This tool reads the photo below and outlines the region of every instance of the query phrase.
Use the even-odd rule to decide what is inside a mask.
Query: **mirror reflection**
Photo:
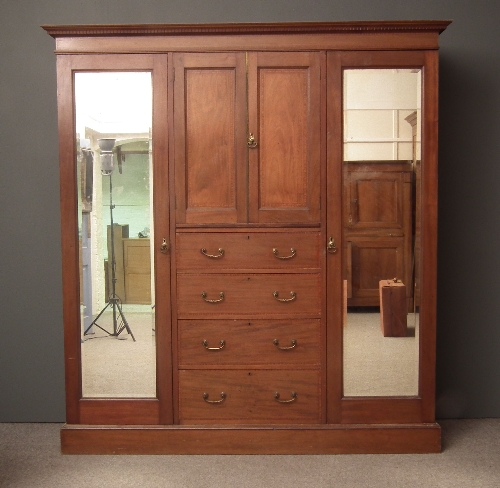
[[[154,282],[151,247],[153,226],[152,217],[152,168],[151,145],[152,109],[152,81],[150,72],[77,72],[75,76],[75,99],[77,175],[80,192],[78,200],[79,216],[82,376],[83,397],[156,397],[154,295]]]
[[[343,380],[344,396],[412,396],[418,393],[419,330],[418,310],[419,306],[419,270],[421,114],[421,73],[419,69],[348,69],[343,73],[343,106],[344,126],[343,167],[344,189],[343,201],[344,251],[344,317],[343,340],[344,375]]]

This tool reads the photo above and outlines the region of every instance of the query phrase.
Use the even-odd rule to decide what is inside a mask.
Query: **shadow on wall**
[[[494,291],[500,289],[500,273],[493,273],[494,264],[499,262],[497,244],[500,238],[500,223],[497,210],[500,206],[500,193],[498,189],[500,169],[494,143],[488,141],[489,134],[500,132],[498,115],[494,101],[498,100],[497,67],[478,53],[469,52],[452,55],[443,50],[440,55],[439,170],[439,223],[437,357],[437,418],[483,417],[494,416],[495,403],[491,398],[492,392],[499,392],[491,371],[495,366],[487,359],[498,357],[497,347],[500,340],[500,331],[494,318],[500,316],[500,304]],[[498,238],[491,238],[495,232]]]

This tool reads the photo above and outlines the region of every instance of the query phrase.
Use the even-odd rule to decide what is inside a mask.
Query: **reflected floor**
[[[156,397],[156,374],[154,322],[154,316],[150,306],[123,305],[124,316],[136,340],[135,343],[125,329],[117,338],[108,335],[95,326],[93,334],[88,334],[83,338],[82,349],[82,386],[83,396],[88,398],[103,397],[135,398],[140,397]],[[113,330],[112,312],[105,312],[98,322],[105,329],[109,331]]]
[[[344,329],[344,396],[413,396],[418,394],[418,314],[408,314],[408,337],[384,337],[380,325],[380,313],[369,312],[365,313],[349,312],[347,318],[347,325]]]
[[[418,315],[408,314],[408,337],[384,337],[380,329],[380,313],[350,313],[344,331],[344,396],[412,396],[418,394]],[[136,342],[124,330],[120,335],[120,339],[109,336],[94,326],[94,334],[85,335],[82,345],[82,384],[83,396],[87,398],[110,397],[124,398],[155,397],[156,393],[154,316],[149,306],[123,305],[123,311]],[[99,321],[100,325],[109,331],[112,331],[112,312],[106,312]]]

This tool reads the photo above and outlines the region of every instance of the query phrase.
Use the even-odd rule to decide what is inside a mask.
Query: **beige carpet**
[[[150,306],[137,306],[124,305],[123,310],[125,318],[136,341],[125,330],[116,338],[105,333],[97,327],[93,328],[94,333],[83,336],[82,351],[82,389],[84,397],[156,397],[156,363],[154,325],[154,316]],[[109,332],[113,332],[113,319],[112,312],[105,312],[102,317],[98,320],[98,324]]]
[[[5,488],[218,488],[402,488],[498,488],[500,484],[500,419],[442,421],[444,450],[441,454],[417,455],[359,455],[269,456],[265,455],[245,456],[64,456],[59,453],[59,424],[0,424],[0,487]]]
[[[380,325],[380,313],[355,313],[349,312],[347,316],[347,325],[344,329],[344,396],[413,396],[418,394],[418,360],[419,354],[418,347],[419,331],[417,314],[409,314],[407,318],[408,328],[408,337],[384,337]]]

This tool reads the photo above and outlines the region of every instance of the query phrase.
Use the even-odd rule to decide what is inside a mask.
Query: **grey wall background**
[[[102,23],[174,23],[449,19],[455,22],[441,35],[440,163],[440,199],[437,392],[438,417],[500,417],[500,217],[500,58],[499,9],[497,0],[421,0],[417,3],[397,0],[139,0],[0,0],[0,388],[0,422],[59,422],[65,420],[61,288],[58,155],[54,42],[39,26],[45,24]]]

